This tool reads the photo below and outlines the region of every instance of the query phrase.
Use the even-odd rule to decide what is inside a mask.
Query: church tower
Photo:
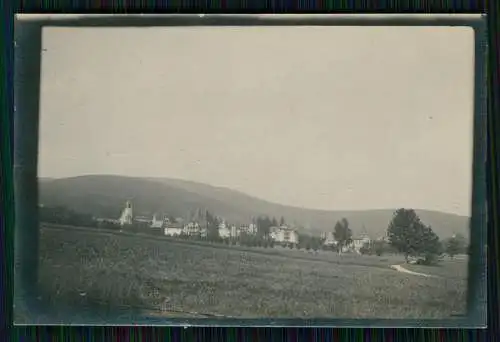
[[[124,209],[119,220],[119,222],[121,226],[128,224],[132,224],[133,214],[131,201],[127,201]]]

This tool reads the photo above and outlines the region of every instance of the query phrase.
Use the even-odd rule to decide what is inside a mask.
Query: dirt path
[[[399,272],[415,275],[419,276],[435,278],[438,278],[438,276],[431,275],[417,272],[412,271],[408,270],[400,265],[391,265],[390,267],[395,270]]]

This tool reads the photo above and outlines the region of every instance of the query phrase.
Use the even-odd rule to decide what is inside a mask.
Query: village
[[[206,239],[209,235],[207,219],[201,210],[197,210],[188,221],[182,218],[173,218],[166,214],[153,214],[152,217],[136,215],[135,217],[131,201],[127,201],[119,219],[96,219],[99,221],[113,222],[123,228],[138,223],[146,229],[160,231],[162,235],[173,237],[181,237]],[[248,223],[234,224],[227,222],[224,218],[216,217],[216,234],[219,241],[228,243],[238,241],[244,238],[249,238],[256,237],[259,232],[259,228],[258,224],[254,222]],[[361,254],[363,247],[369,245],[373,240],[365,233],[359,236],[350,238],[347,244],[340,246],[338,241],[334,238],[334,233],[330,231],[321,233],[321,237],[315,239],[320,242],[310,249],[322,248],[336,250],[340,252],[352,252]],[[306,237],[302,234],[300,234],[298,229],[283,222],[277,223],[277,224],[270,226],[265,238],[269,242],[283,247],[298,248],[302,238]],[[385,240],[387,237],[382,237],[376,240]]]

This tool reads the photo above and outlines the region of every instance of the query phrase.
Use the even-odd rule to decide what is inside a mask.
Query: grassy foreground
[[[154,239],[73,230],[41,229],[39,285],[43,299],[50,307],[65,306],[97,308],[104,310],[119,310],[126,313],[134,312],[174,317],[199,317],[222,316],[248,318],[443,318],[465,313],[467,279],[465,270],[467,266],[465,261],[446,262],[432,271],[441,273],[441,278],[428,278],[400,273],[390,269],[389,265],[403,262],[402,258],[391,256],[384,257],[349,255],[339,256],[332,252],[309,253],[299,250],[227,247],[212,245],[193,244],[160,238]],[[430,267],[411,265],[414,271],[429,273]]]

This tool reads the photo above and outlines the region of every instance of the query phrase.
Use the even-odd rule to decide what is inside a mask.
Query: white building
[[[270,232],[270,236],[274,241],[278,243],[289,244],[298,244],[299,242],[299,237],[297,231],[285,225],[283,225],[279,227],[271,227]]]
[[[152,219],[146,216],[136,216],[135,218],[134,216],[134,221],[142,223],[151,223]]]
[[[178,236],[182,234],[183,232],[183,227],[181,224],[177,223],[169,223],[165,225],[164,231],[164,235],[169,236]]]
[[[231,225],[230,230],[230,234],[231,238],[236,238],[240,236],[240,229],[235,225]]]
[[[132,206],[130,202],[131,201],[127,201],[124,209],[120,217],[119,222],[121,226],[128,224],[128,225],[132,224],[133,220],[133,215]]]
[[[244,224],[240,225],[240,232],[242,232],[249,235],[253,235],[257,234],[257,225],[253,223],[249,224]]]
[[[324,239],[323,244],[323,245],[328,246],[335,246],[337,245],[337,241],[336,241],[332,232],[322,233],[322,238]]]
[[[351,243],[348,247],[358,253],[359,253],[361,248],[367,243],[371,242],[371,240],[368,235],[364,234],[363,234],[358,237],[353,238]]]
[[[270,226],[269,232],[269,236],[271,239],[275,240],[279,232],[280,228],[276,226],[272,226],[271,228]]]
[[[183,233],[189,236],[198,235],[202,235],[202,230],[200,226],[197,222],[189,222],[183,226]]]
[[[154,214],[150,227],[153,228],[163,228],[163,227],[165,223],[163,220],[157,220],[156,214],[155,216]]]
[[[207,237],[208,233],[207,231],[207,227],[205,226],[200,226],[200,236],[204,238]]]
[[[247,231],[251,234],[257,234],[258,228],[256,224],[252,223],[248,226],[249,231]]]
[[[223,239],[230,238],[231,236],[231,231],[224,221],[223,221],[219,224],[218,229],[219,236]]]

